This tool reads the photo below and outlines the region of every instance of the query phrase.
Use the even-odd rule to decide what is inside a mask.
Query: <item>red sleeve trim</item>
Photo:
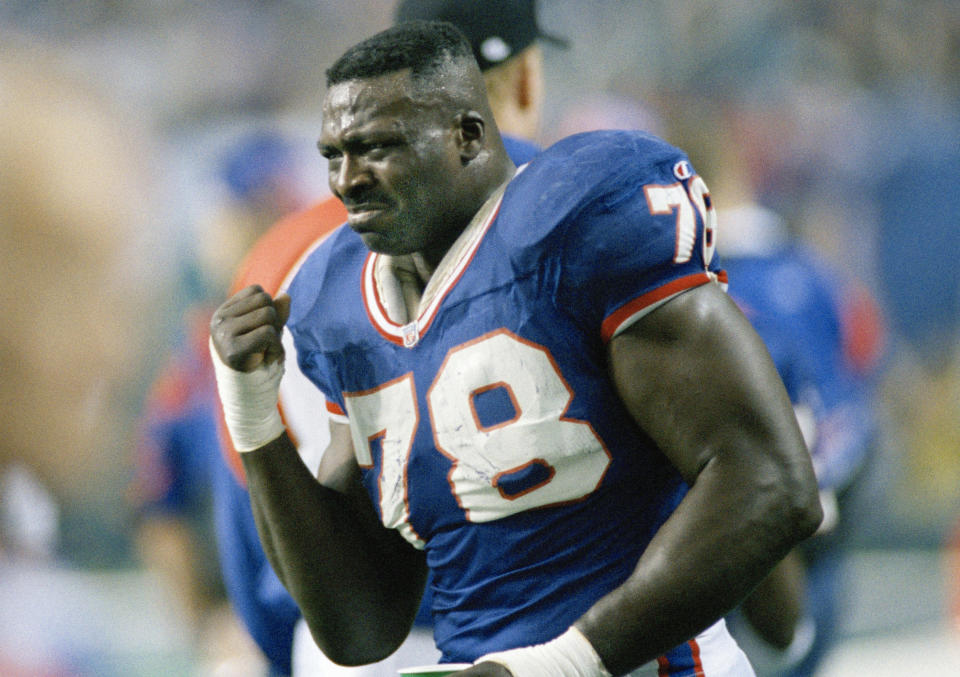
[[[680,292],[712,281],[716,276],[706,272],[701,272],[675,279],[628,302],[609,315],[603,322],[601,328],[601,335],[604,343],[609,342],[621,327],[631,320],[636,319],[657,303],[663,301]]]

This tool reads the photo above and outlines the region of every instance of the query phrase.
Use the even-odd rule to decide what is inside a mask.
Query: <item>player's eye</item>
[[[365,144],[365,151],[367,154],[380,155],[390,151],[398,146],[399,142],[394,139],[387,138],[381,139],[373,140]]]
[[[336,158],[340,157],[341,153],[335,149],[331,147],[327,146],[320,146],[319,149],[321,156],[330,161]]]

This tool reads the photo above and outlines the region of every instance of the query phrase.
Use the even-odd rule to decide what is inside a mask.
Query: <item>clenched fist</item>
[[[252,285],[241,290],[222,304],[213,314],[210,325],[210,332],[213,345],[222,362],[232,369],[243,372],[253,371],[261,364],[283,359],[284,352],[281,341],[282,329],[289,315],[290,297],[282,292],[274,299],[258,285]]]

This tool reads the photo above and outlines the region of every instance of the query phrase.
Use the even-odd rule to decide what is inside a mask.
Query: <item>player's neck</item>
[[[400,298],[393,297],[398,305],[401,299],[406,312],[406,322],[419,316],[422,306],[429,303],[454,273],[465,252],[476,245],[485,230],[485,226],[492,220],[509,180],[505,180],[487,198],[468,224],[453,242],[427,251],[388,257],[384,262],[392,271]],[[517,171],[512,165],[511,176]]]
[[[413,318],[417,316],[419,305],[425,287],[436,267],[431,266],[421,254],[414,254],[392,257],[391,266],[399,284],[404,304],[406,308],[408,318]]]

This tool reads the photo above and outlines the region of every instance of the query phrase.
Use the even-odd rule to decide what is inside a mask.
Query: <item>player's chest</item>
[[[479,276],[473,268],[451,288],[436,296],[419,314],[398,320],[387,316],[379,299],[369,292],[357,300],[363,311],[356,311],[336,357],[339,384],[348,408],[365,398],[372,402],[390,398],[384,390],[408,391],[419,416],[436,418],[440,430],[447,413],[469,414],[482,427],[497,426],[517,413],[517,397],[523,398],[529,383],[533,393],[542,393],[548,381],[567,378],[580,370],[574,347],[584,339],[577,329],[555,305],[551,295],[536,277],[508,278],[487,273]]]
[[[444,526],[494,520],[534,508],[576,500],[597,489],[610,463],[610,455],[590,424],[577,417],[598,381],[578,344],[582,339],[549,298],[536,294],[536,282],[529,280],[526,289],[521,282],[469,295],[450,295],[413,346],[407,347],[379,336],[347,352],[341,366],[343,404],[351,424],[354,447],[368,489],[379,505],[382,521],[419,545]]]

